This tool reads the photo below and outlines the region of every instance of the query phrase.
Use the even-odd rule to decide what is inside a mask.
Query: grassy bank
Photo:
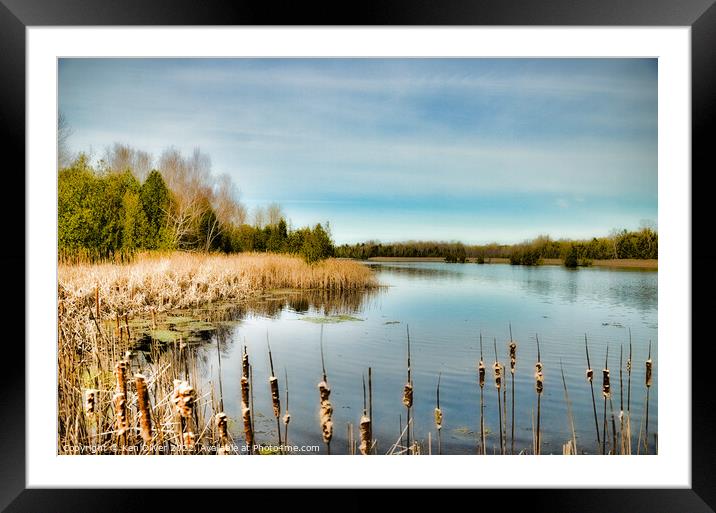
[[[591,265],[597,267],[603,267],[627,269],[641,269],[658,270],[658,259],[605,259],[603,260],[592,260]],[[369,261],[382,262],[443,262],[446,260],[441,257],[373,257],[368,259]],[[485,260],[485,264],[510,264],[509,258],[491,258]],[[541,260],[542,265],[563,265],[563,260],[556,258],[545,258]],[[476,263],[476,258],[468,258],[467,262]]]

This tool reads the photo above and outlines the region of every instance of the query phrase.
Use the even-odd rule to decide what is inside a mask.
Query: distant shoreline
[[[594,267],[602,267],[626,269],[658,270],[658,259],[610,259],[608,260],[593,260],[591,265]],[[446,260],[441,257],[370,257],[367,261],[380,262],[443,262]],[[490,264],[509,264],[509,258],[492,258],[485,260],[485,265]],[[562,259],[542,259],[542,265],[563,265]],[[468,262],[472,263],[476,262],[476,258],[467,258]]]

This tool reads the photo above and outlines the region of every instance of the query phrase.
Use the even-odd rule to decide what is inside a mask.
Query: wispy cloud
[[[507,198],[511,210],[522,212],[516,198],[539,197],[553,206],[555,214],[544,214],[544,205],[533,204],[515,225],[491,211],[491,226],[504,227],[504,238],[517,237],[523,230],[540,232],[543,225],[570,229],[568,221],[550,217],[564,214],[564,210],[603,213],[609,204],[609,222],[623,227],[639,216],[655,218],[657,186],[657,71],[654,59],[62,59],[59,66],[59,101],[74,130],[71,144],[78,150],[99,150],[118,140],[157,154],[170,145],[186,151],[198,146],[211,155],[215,171],[232,174],[247,202],[282,201],[290,215],[307,222],[332,215],[346,235],[399,226],[415,238],[433,237],[455,224],[457,230],[471,231],[458,214],[444,224],[435,224],[436,208],[428,199],[437,197],[481,200],[488,196]],[[356,204],[381,205],[382,216],[373,222],[371,215],[354,216]],[[399,206],[412,202],[412,215],[401,221]],[[392,197],[396,206],[384,203]]]

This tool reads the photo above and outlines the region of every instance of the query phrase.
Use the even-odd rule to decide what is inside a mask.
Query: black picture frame
[[[692,282],[692,320],[690,339],[663,342],[690,346],[692,354],[692,486],[688,489],[560,489],[511,490],[506,500],[502,490],[480,490],[480,502],[484,505],[495,499],[515,504],[524,498],[531,509],[552,511],[713,512],[716,507],[716,449],[711,438],[716,397],[709,380],[712,368],[705,344],[710,341],[703,329],[714,303],[712,291],[716,283],[712,256],[696,250],[697,235],[707,233],[709,189],[705,184],[710,171],[716,169],[710,140],[716,118],[716,0],[508,0],[431,2],[424,0],[365,2],[350,6],[334,3],[332,7],[314,5],[208,1],[172,0],[126,0],[118,3],[105,0],[0,0],[0,132],[6,163],[11,161],[16,191],[25,191],[24,175],[18,171],[25,168],[25,30],[27,26],[148,25],[460,25],[691,26],[692,120],[692,248],[684,248],[684,256],[691,259],[692,269],[706,269],[704,278]],[[163,508],[181,507],[196,490],[125,490],[25,489],[25,350],[17,342],[4,349],[4,357],[15,363],[4,366],[0,408],[4,418],[0,425],[0,510],[11,512],[38,512],[127,511],[148,509],[149,499],[159,501]],[[3,219],[14,219],[4,231],[5,240],[24,241],[25,225],[19,222],[19,211],[24,213],[24,194],[15,194],[2,203]],[[26,269],[24,245],[17,244],[10,256],[1,255],[2,263],[14,269]],[[301,504],[305,490],[271,491],[272,502]],[[343,510],[359,509],[363,495],[358,490],[346,492],[354,496],[328,499]],[[237,501],[241,491],[207,490],[213,501]],[[15,294],[7,306],[31,309]],[[13,291],[24,291],[20,273],[16,273]],[[426,491],[411,491],[410,500],[423,500]],[[405,496],[393,499],[405,505]]]

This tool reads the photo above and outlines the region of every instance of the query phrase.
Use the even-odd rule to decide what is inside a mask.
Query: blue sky
[[[211,157],[213,172],[231,174],[247,207],[280,202],[295,227],[330,220],[334,239],[339,243],[367,240],[461,240],[468,243],[516,242],[545,233],[555,238],[606,235],[613,228],[637,228],[642,220],[657,220],[657,61],[653,59],[61,59],[59,63],[59,107],[72,127],[71,148],[100,156],[106,147],[119,141],[158,156],[170,145],[188,154],[197,146]]]

